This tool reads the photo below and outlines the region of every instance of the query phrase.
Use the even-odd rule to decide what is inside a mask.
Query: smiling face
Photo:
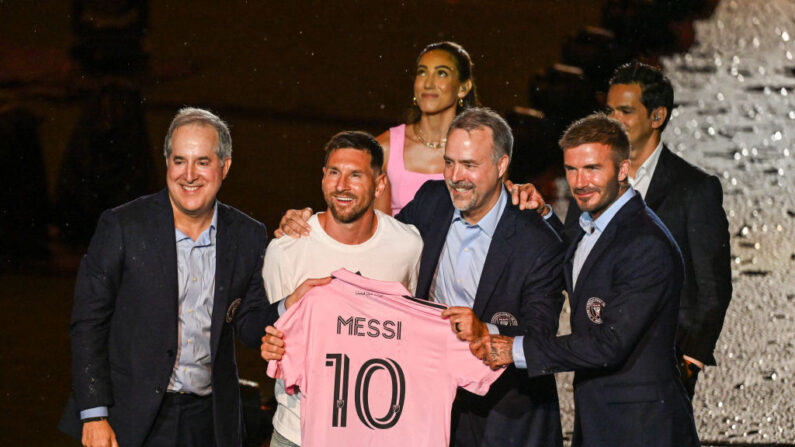
[[[510,157],[503,155],[496,164],[493,159],[494,145],[491,129],[484,127],[475,129],[469,132],[463,129],[455,129],[449,134],[444,157],[445,164],[444,176],[451,198],[456,209],[460,210],[464,218],[471,223],[475,223],[485,216],[498,200],[502,183],[501,179],[507,169]]]
[[[434,114],[451,108],[455,109],[458,100],[465,97],[471,87],[471,79],[464,82],[459,81],[460,73],[453,56],[442,50],[433,50],[424,54],[420,59],[417,68],[414,85],[414,96],[421,111],[427,114]]]
[[[581,210],[590,212],[594,220],[618,198],[620,190],[620,183],[627,179],[629,167],[629,160],[622,160],[617,164],[613,151],[608,145],[600,143],[587,143],[564,150],[564,167],[571,192]]]
[[[367,151],[349,148],[333,149],[323,169],[322,191],[329,210],[334,219],[340,223],[351,223],[357,220],[367,213],[372,213],[375,199],[383,190],[385,186],[385,174],[376,173],[371,166],[371,156]]]
[[[171,141],[172,150],[167,160],[167,186],[175,218],[186,217],[198,220],[212,214],[216,196],[231,165],[231,158],[221,161],[215,151],[218,141],[218,132],[211,126],[188,124],[175,129]]]

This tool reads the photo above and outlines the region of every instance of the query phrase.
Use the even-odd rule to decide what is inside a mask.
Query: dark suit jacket
[[[497,324],[502,334],[517,335],[525,333],[529,327],[543,328],[554,333],[557,329],[562,302],[562,280],[561,267],[565,248],[557,234],[537,213],[520,211],[509,203],[506,207],[495,231],[482,272],[473,307],[474,313],[483,321]],[[508,369],[483,398],[459,390],[459,399],[467,402],[465,410],[486,417],[486,428],[483,437],[484,445],[521,446],[561,445],[560,416],[554,377],[550,376],[529,380],[513,367]],[[427,298],[452,219],[454,208],[444,181],[429,181],[422,186],[413,199],[396,217],[403,222],[415,225],[419,230],[424,242],[416,293],[418,297]]]
[[[572,262],[576,247],[583,234],[582,229],[569,248],[563,265],[571,308],[571,335],[556,337],[554,333],[531,330],[523,345],[530,377],[564,371],[575,370],[574,388],[575,408],[574,446],[682,446],[699,445],[691,406],[679,379],[674,345],[683,269],[681,255],[668,231],[637,194],[620,209],[605,229],[582,266],[576,284],[572,284]]]
[[[710,365],[716,364],[713,352],[722,328],[725,315],[732,293],[728,222],[722,206],[723,195],[721,184],[717,177],[708,174],[672,153],[667,147],[663,148],[645,198],[646,203],[659,217],[673,236],[682,253],[685,267],[685,278],[680,300],[679,326],[677,336],[677,347],[680,352]],[[573,198],[570,202],[565,225],[568,239],[579,230],[578,219],[581,212]]]
[[[79,417],[80,410],[101,406],[109,406],[109,422],[122,446],[138,446],[143,443],[154,421],[172,374],[178,348],[178,275],[173,213],[167,190],[143,197],[103,213],[78,273],[70,331],[72,348],[72,394],[59,427],[67,433],[80,439],[82,427]],[[234,333],[246,344],[254,347],[259,346],[267,313],[276,312],[276,306],[267,306],[261,272],[267,237],[265,226],[227,205],[218,203],[215,287],[211,324],[212,398],[217,446],[240,446],[242,441],[242,417],[234,345]]]

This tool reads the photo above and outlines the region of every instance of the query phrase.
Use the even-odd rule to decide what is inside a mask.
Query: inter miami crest
[[[499,326],[518,326],[518,321],[516,317],[510,313],[506,312],[497,312],[491,317],[490,323]]]
[[[586,312],[589,319],[594,323],[599,324],[603,323],[601,316],[602,309],[607,305],[601,298],[596,297],[592,297],[587,300],[586,306]]]

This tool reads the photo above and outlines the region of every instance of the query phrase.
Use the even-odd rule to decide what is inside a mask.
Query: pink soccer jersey
[[[345,270],[338,270],[328,285],[314,288],[280,318],[275,326],[285,333],[285,354],[281,361],[271,361],[268,367],[268,376],[283,379],[287,388],[298,387],[301,391],[301,431],[303,447],[348,445],[403,446],[449,446],[451,406],[458,386],[483,396],[503,370],[493,371],[472,355],[467,342],[460,341],[451,330],[449,322],[439,316],[445,306],[411,298],[402,284],[368,279]]]

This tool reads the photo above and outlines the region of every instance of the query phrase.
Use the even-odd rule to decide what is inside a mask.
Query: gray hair
[[[195,124],[205,126],[212,126],[217,131],[218,137],[218,142],[215,151],[220,160],[224,161],[232,156],[232,141],[229,129],[226,123],[216,115],[209,111],[204,109],[189,107],[184,107],[178,111],[171,123],[165,138],[164,149],[164,155],[167,160],[172,152],[172,141],[173,133],[180,127],[191,124]]]
[[[491,129],[493,146],[492,161],[496,164],[502,156],[507,155],[510,161],[512,154],[513,143],[514,139],[510,128],[506,121],[498,114],[490,108],[482,107],[471,107],[461,112],[452,122],[448,131],[448,138],[454,129],[461,129],[470,132],[477,129],[487,128]]]

